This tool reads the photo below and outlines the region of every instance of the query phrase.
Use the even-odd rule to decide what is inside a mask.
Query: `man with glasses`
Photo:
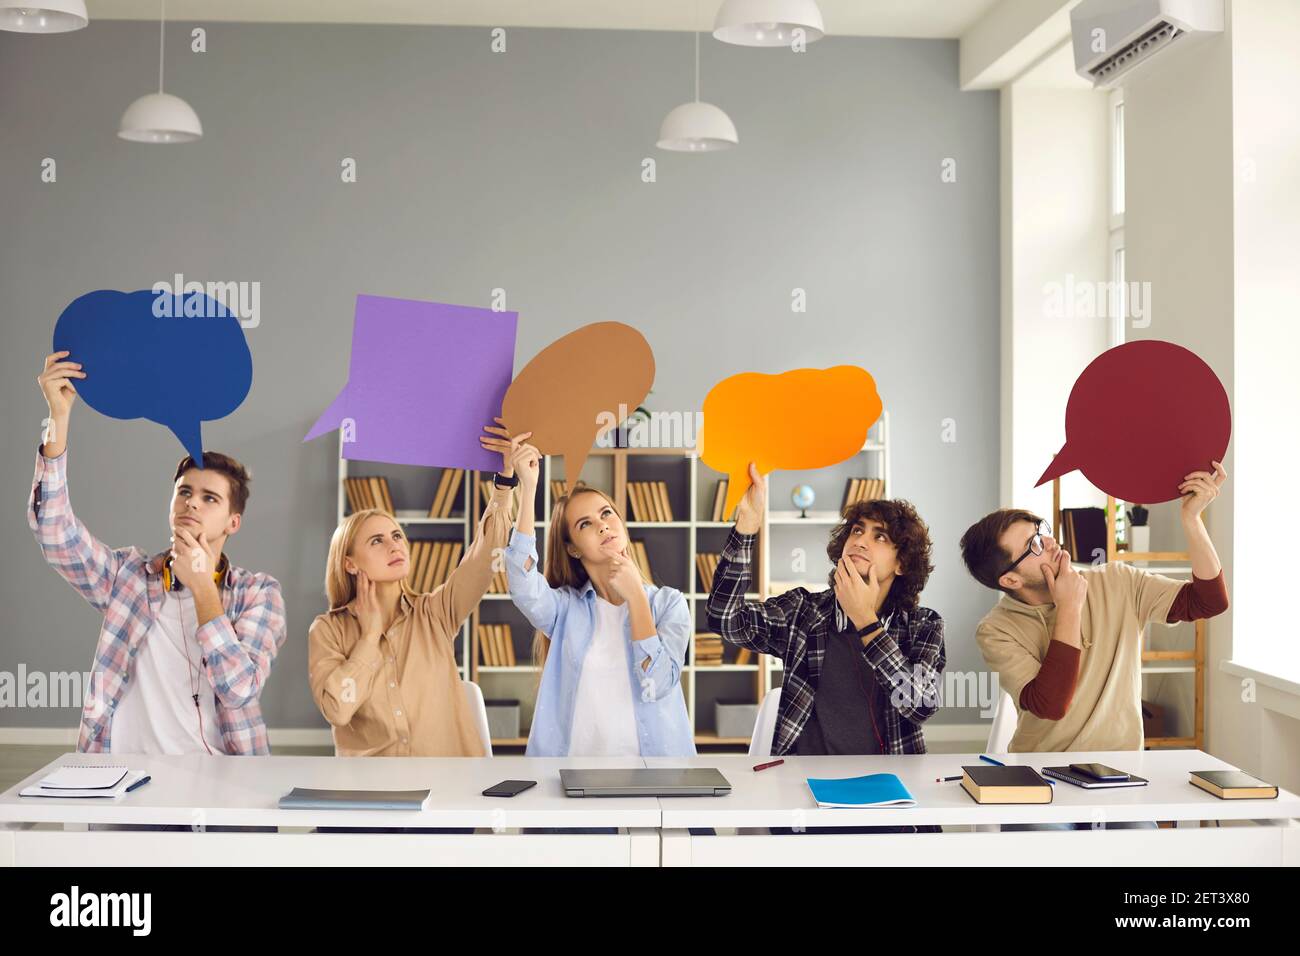
[[[1180,516],[1188,546],[1193,580],[1187,583],[1118,562],[1076,569],[1069,554],[1058,546],[1047,523],[1028,511],[1007,509],[994,512],[970,527],[962,537],[961,550],[968,570],[982,585],[1003,592],[999,601],[977,627],[976,640],[988,665],[998,673],[1001,687],[1010,694],[1020,714],[1009,750],[1015,752],[1141,750],[1144,740],[1141,713],[1141,658],[1143,630],[1148,623],[1173,623],[1212,617],[1227,609],[1228,598],[1220,561],[1200,516],[1228,477],[1217,461],[1213,472],[1193,471],[1179,486],[1182,497]]]

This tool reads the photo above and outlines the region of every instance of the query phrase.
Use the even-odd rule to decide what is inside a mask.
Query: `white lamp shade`
[[[738,136],[735,126],[726,113],[716,106],[705,102],[693,101],[675,107],[665,118],[661,125],[657,147],[666,150],[688,152],[716,151],[738,145]]]
[[[202,137],[202,127],[196,112],[183,100],[173,95],[159,92],[148,94],[139,98],[129,105],[121,118],[118,134],[121,138],[136,142],[159,143],[178,143],[194,141]]]
[[[73,31],[88,26],[88,17],[84,0],[4,0],[0,0],[0,30],[25,33],[57,33]]]
[[[806,43],[821,39],[825,32],[822,16],[815,0],[725,0],[716,15],[713,36],[720,41],[738,45],[764,47],[790,46],[794,29],[802,29]]]

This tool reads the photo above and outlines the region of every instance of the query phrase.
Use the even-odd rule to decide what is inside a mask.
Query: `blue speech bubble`
[[[201,422],[224,418],[240,406],[252,385],[252,358],[239,321],[223,304],[199,292],[174,295],[143,290],[126,293],[113,290],[97,290],[78,297],[62,311],[53,333],[53,351],[69,351],[66,360],[80,363],[87,377],[75,381],[76,391],[86,404],[108,417],[126,420],[145,418],[169,428],[191,457],[202,467]]]

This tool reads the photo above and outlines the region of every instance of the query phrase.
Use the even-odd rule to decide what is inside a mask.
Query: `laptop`
[[[731,792],[731,785],[716,768],[630,768],[626,769],[560,769],[561,781],[567,797],[657,797],[722,796]]]

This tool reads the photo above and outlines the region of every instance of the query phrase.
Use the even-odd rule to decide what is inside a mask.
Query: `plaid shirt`
[[[784,679],[772,750],[774,757],[791,752],[811,714],[827,642],[850,626],[832,591],[812,592],[799,587],[762,602],[745,601],[756,535],[741,534],[733,528],[721,555],[707,604],[708,626],[733,643],[783,660]],[[919,607],[909,610],[898,609],[885,623],[886,631],[870,641],[862,651],[867,664],[882,688],[890,689],[889,704],[884,710],[884,751],[893,754],[925,753],[921,724],[936,712],[939,704],[939,679],[945,664],[942,617],[931,609]]]
[[[82,713],[77,748],[79,752],[109,752],[112,715],[126,692],[135,656],[156,617],[163,598],[162,569],[166,552],[150,557],[138,548],[109,549],[91,534],[71,510],[66,481],[66,453],[50,460],[38,452],[27,520],[48,563],[104,616]],[[230,566],[222,580],[221,595],[226,613],[201,625],[195,634],[206,662],[204,671],[214,691],[218,721],[226,754],[267,754],[271,751],[258,700],[285,634],[285,617],[279,582],[267,575]]]

